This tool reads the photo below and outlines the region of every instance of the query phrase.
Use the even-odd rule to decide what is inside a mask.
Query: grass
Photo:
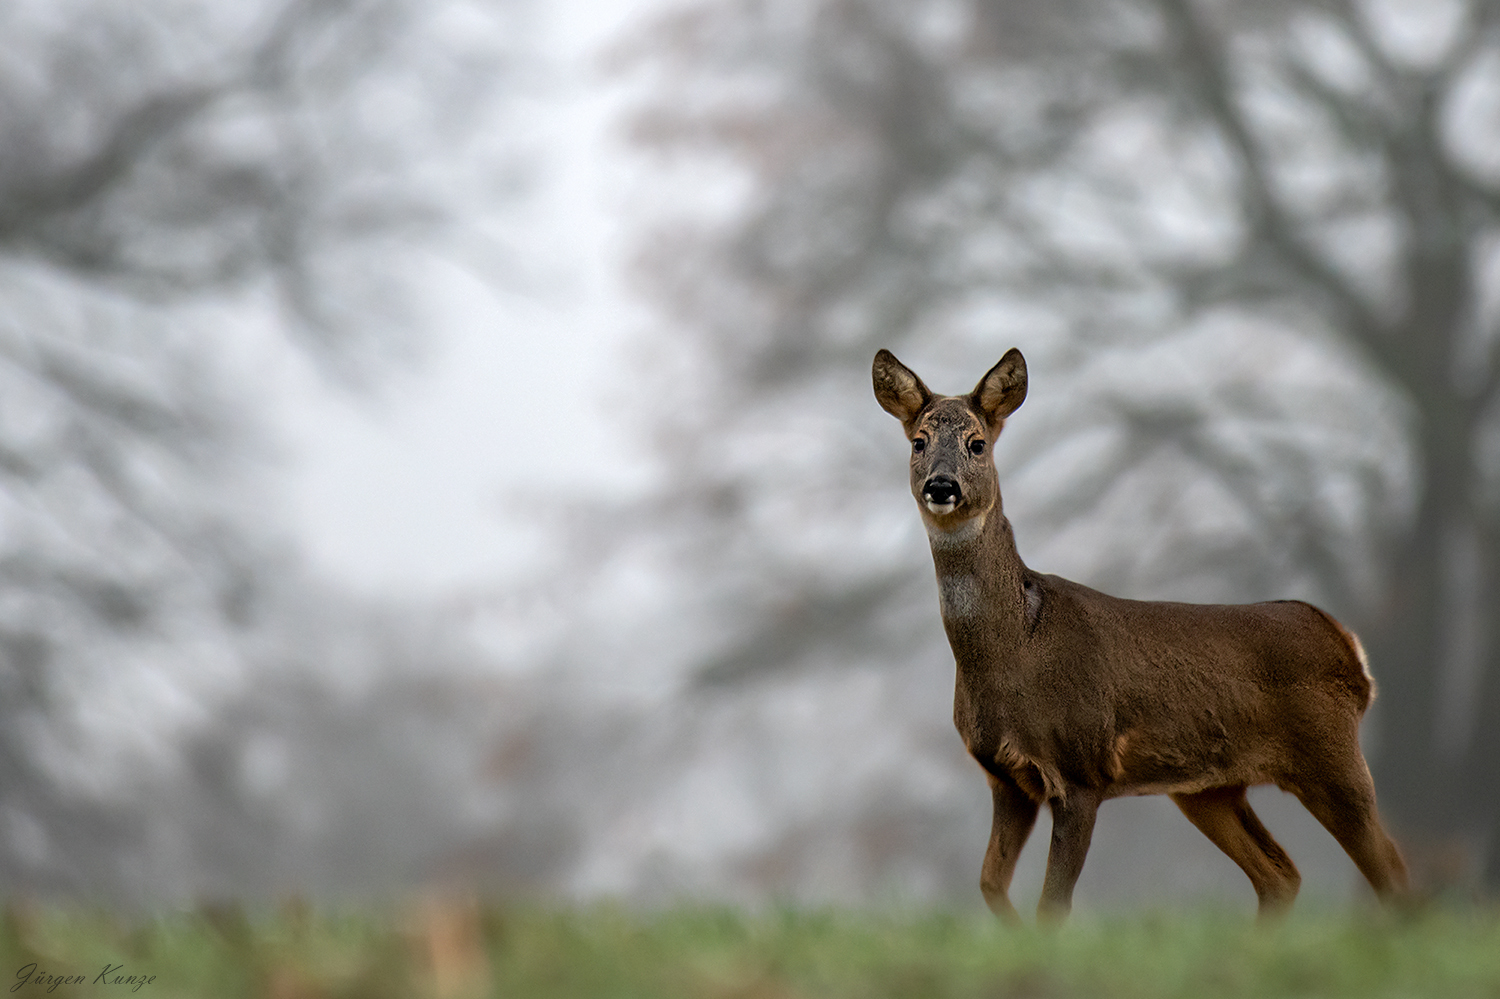
[[[149,919],[129,919],[109,914],[10,906],[0,924],[0,971],[11,994],[22,996],[266,997],[270,999],[423,999],[607,997],[611,999],[1045,999],[1172,999],[1176,997],[1500,997],[1500,913],[1438,910],[1409,920],[1380,914],[1298,915],[1275,927],[1257,928],[1246,917],[1209,911],[1082,916],[1057,932],[1004,930],[986,917],[794,909],[755,914],[721,908],[678,908],[649,914],[616,907],[483,909],[471,903],[430,903],[377,912],[315,913],[296,905],[255,916],[224,907]],[[120,983],[96,978],[107,965]],[[81,983],[57,984],[56,976],[83,978]],[[14,977],[31,964],[28,981]]]

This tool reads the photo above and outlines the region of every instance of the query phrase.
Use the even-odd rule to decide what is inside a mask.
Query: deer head
[[[1019,350],[1012,348],[984,375],[971,393],[961,396],[933,395],[918,376],[884,348],[875,357],[872,372],[875,395],[881,407],[900,421],[911,445],[910,486],[928,527],[950,532],[982,521],[1001,500],[992,449],[1008,415],[1021,405],[1027,393],[1027,367]]]

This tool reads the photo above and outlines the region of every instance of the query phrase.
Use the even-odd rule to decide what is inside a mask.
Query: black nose
[[[961,498],[961,490],[958,482],[950,476],[943,474],[932,476],[924,485],[923,492],[923,500],[940,505],[951,503],[957,504]]]

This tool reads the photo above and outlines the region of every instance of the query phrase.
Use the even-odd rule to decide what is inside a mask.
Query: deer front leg
[[[1071,910],[1072,893],[1083,866],[1090,843],[1099,804],[1097,794],[1082,788],[1069,788],[1066,797],[1056,797],[1049,800],[1053,818],[1053,827],[1046,875],[1038,910],[1038,922],[1059,923]]]
[[[985,901],[992,912],[1005,923],[1020,925],[1020,916],[1007,895],[1019,855],[1034,825],[1040,804],[1027,795],[1009,777],[987,774],[992,791],[993,805],[992,831],[984,859],[980,884]]]

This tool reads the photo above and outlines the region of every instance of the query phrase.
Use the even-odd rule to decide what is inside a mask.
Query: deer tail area
[[[1368,709],[1376,697],[1378,689],[1370,670],[1368,656],[1357,635],[1342,625],[1339,621],[1322,609],[1309,604],[1309,606],[1331,625],[1341,637],[1348,650],[1358,664],[1363,688],[1361,713]]]

